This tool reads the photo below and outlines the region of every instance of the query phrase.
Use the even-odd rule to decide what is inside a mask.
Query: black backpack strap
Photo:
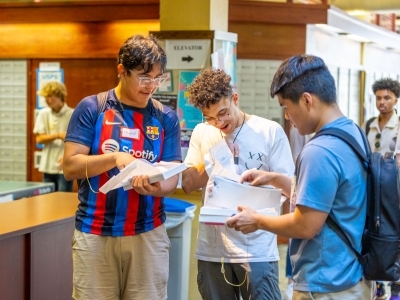
[[[349,239],[340,226],[332,219],[330,215],[328,215],[328,217],[326,221],[326,224],[334,231],[335,231],[338,236],[350,247],[357,257],[358,261],[362,264],[363,264],[364,260],[363,256],[353,247]]]
[[[164,108],[163,104],[159,101],[153,98],[151,98],[152,103],[154,110],[154,112],[153,112],[161,122],[161,124],[163,127],[164,129],[164,116],[163,111],[164,113]]]
[[[365,167],[368,167],[370,162],[368,157],[371,152],[369,144],[366,136],[361,129],[357,126],[362,137],[363,141],[366,151],[363,150],[361,146],[352,135],[345,131],[338,128],[327,128],[317,132],[311,140],[319,136],[324,135],[329,135],[334,136],[342,140],[347,143],[356,154],[361,161]]]
[[[356,154],[365,168],[368,170],[370,165],[370,161],[369,156],[371,152],[368,141],[365,135],[361,129],[357,126],[362,137],[363,141],[366,151],[364,151],[354,137],[347,132],[338,128],[327,128],[320,131],[316,133],[312,139],[316,138],[322,135],[329,135],[334,136],[342,140],[347,143]],[[363,257],[352,245],[349,239],[346,235],[341,227],[334,221],[330,215],[328,215],[326,222],[331,229],[336,232],[339,237],[350,247],[356,256],[361,265],[365,263]]]
[[[368,137],[368,134],[370,130],[370,126],[372,122],[377,118],[375,117],[373,117],[369,119],[366,123],[366,130],[365,132]],[[400,120],[400,117],[399,118]]]
[[[96,120],[105,109],[108,96],[108,91],[104,92],[102,92],[97,94],[98,107],[97,112],[97,116]]]

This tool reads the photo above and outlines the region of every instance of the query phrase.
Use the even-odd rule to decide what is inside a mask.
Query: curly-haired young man
[[[204,155],[209,152],[210,148],[222,139],[225,139],[237,160],[240,172],[253,168],[272,171],[291,176],[293,175],[294,169],[289,142],[281,126],[275,122],[253,115],[246,114],[238,108],[238,95],[234,93],[230,83],[231,77],[221,70],[207,69],[197,76],[189,88],[189,101],[203,112],[205,122],[197,125],[192,134],[188,152],[185,162],[189,168],[182,173],[182,188],[187,193],[205,187],[209,179],[204,164]],[[243,299],[259,300],[264,299],[281,299],[278,280],[278,262],[279,258],[276,235],[265,231],[258,231],[247,236],[225,226],[213,226],[200,223],[198,236],[197,247],[195,255],[198,260],[198,288],[203,299],[210,300]],[[241,267],[244,262],[249,262],[251,270],[248,274],[249,282],[243,282],[247,272]],[[224,257],[225,279],[221,269],[221,257]]]
[[[376,98],[376,106],[380,113],[378,117],[373,117],[363,124],[363,129],[366,131],[372,151],[379,152],[383,155],[387,152],[395,150],[399,166],[400,164],[400,142],[396,143],[396,138],[400,129],[399,125],[399,117],[395,109],[398,99],[400,96],[400,83],[396,80],[388,78],[383,78],[378,80],[371,86]],[[383,282],[377,282],[377,300],[382,300],[387,298],[385,283]],[[393,293],[398,295],[393,297],[399,297],[400,291],[399,284],[391,284]]]
[[[372,151],[379,152],[383,155],[388,151],[392,150],[394,149],[390,149],[390,145],[393,139],[397,134],[398,128],[399,118],[395,109],[400,93],[400,84],[398,81],[388,78],[383,78],[378,80],[372,85],[372,89],[375,95],[376,101],[376,107],[379,111],[379,116],[371,118],[362,125],[363,130],[366,132]]]

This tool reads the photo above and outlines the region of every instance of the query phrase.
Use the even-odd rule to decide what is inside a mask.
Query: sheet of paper
[[[132,188],[131,183],[132,179],[136,176],[142,175],[146,175],[150,177],[162,173],[167,173],[166,176],[172,176],[168,173],[171,169],[172,171],[176,168],[176,172],[182,172],[186,167],[183,163],[169,162],[160,162],[152,164],[146,160],[142,159],[136,159],[123,169],[119,173],[108,180],[99,190],[104,194],[114,189],[122,187],[127,190]]]
[[[215,162],[219,162],[222,166],[224,168],[234,173],[237,173],[235,164],[234,163],[233,155],[226,142],[225,139],[222,139],[212,147],[209,151],[211,156],[214,161]]]
[[[149,173],[153,174],[158,171],[154,168],[150,163],[145,160],[140,159],[136,159],[120,171],[120,173],[110,178],[99,190],[105,194],[111,190],[121,187],[127,183],[128,178],[132,178],[133,174],[137,173],[137,175],[149,175],[146,173],[151,172]]]
[[[159,173],[159,171],[154,164],[152,164],[145,160],[141,159],[136,159],[137,163],[134,169],[131,170],[122,180],[122,185],[130,184],[132,180],[135,176],[143,175],[147,175],[150,176]]]
[[[160,181],[165,180],[173,176],[182,172],[186,169],[186,165],[184,163],[168,162],[160,162],[152,165],[154,168],[156,172],[152,174],[149,175],[149,183],[154,183]],[[124,190],[128,190],[133,188],[131,184],[131,182],[134,176],[132,178],[128,178],[127,182],[125,183],[124,181],[123,186]]]
[[[221,208],[205,207],[204,206],[200,208],[199,221],[200,223],[204,223],[207,225],[225,225],[227,219],[232,216],[238,213],[237,209],[225,209]],[[276,216],[280,214],[275,210],[273,209],[265,209],[263,210],[257,210],[258,213],[265,215]]]
[[[222,176],[228,179],[232,180],[236,182],[240,182],[240,180],[241,176],[237,174],[235,170],[232,170],[232,168],[225,168],[217,161],[214,165],[214,167],[212,171],[211,176]]]
[[[257,210],[262,210],[268,208],[278,209],[281,204],[281,198],[282,194],[280,189],[261,187],[252,186],[245,184],[241,184],[236,181],[223,176],[213,175],[213,186],[208,186],[205,201],[205,206],[210,206],[236,210],[239,205],[245,205]]]

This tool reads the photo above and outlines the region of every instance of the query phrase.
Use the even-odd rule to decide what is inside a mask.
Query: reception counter
[[[71,300],[72,288],[72,252],[71,245],[74,228],[76,210],[79,202],[76,193],[55,192],[0,204],[0,300],[34,300],[53,299],[62,300],[66,299]],[[186,195],[179,189],[169,197],[192,201],[201,207],[201,192],[196,192],[192,195]],[[187,253],[183,246],[177,246],[173,243],[178,227],[167,230],[171,240],[171,252]],[[179,270],[187,282],[189,264],[181,264],[185,270]],[[186,299],[186,295],[175,299],[168,298],[172,300]],[[177,268],[170,258],[172,265],[171,271]],[[189,260],[192,255],[188,253],[185,257]],[[185,234],[191,235],[190,227]],[[171,292],[180,292],[173,289],[169,286]],[[188,293],[186,285],[184,295]],[[184,245],[186,249],[191,245]]]
[[[72,283],[72,255],[71,244],[74,227],[75,214],[78,202],[76,193],[57,192],[0,204],[0,299],[5,300],[32,300],[55,299],[60,300],[71,299]]]

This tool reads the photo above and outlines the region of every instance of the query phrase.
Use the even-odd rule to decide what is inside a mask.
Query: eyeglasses
[[[148,86],[153,83],[153,84],[155,87],[159,87],[164,84],[167,78],[165,75],[163,76],[158,77],[154,78],[144,77],[146,76],[141,76],[133,72],[138,78],[139,80],[139,86],[144,87]]]
[[[381,135],[381,133],[377,133],[375,137],[377,140],[374,145],[376,149],[379,149],[381,145],[379,139],[380,141]]]
[[[230,116],[230,112],[232,101],[232,99],[231,98],[229,108],[224,110],[218,114],[216,118],[212,117],[204,117],[205,121],[203,122],[208,125],[214,125],[218,123],[216,122],[221,122],[227,120]]]

